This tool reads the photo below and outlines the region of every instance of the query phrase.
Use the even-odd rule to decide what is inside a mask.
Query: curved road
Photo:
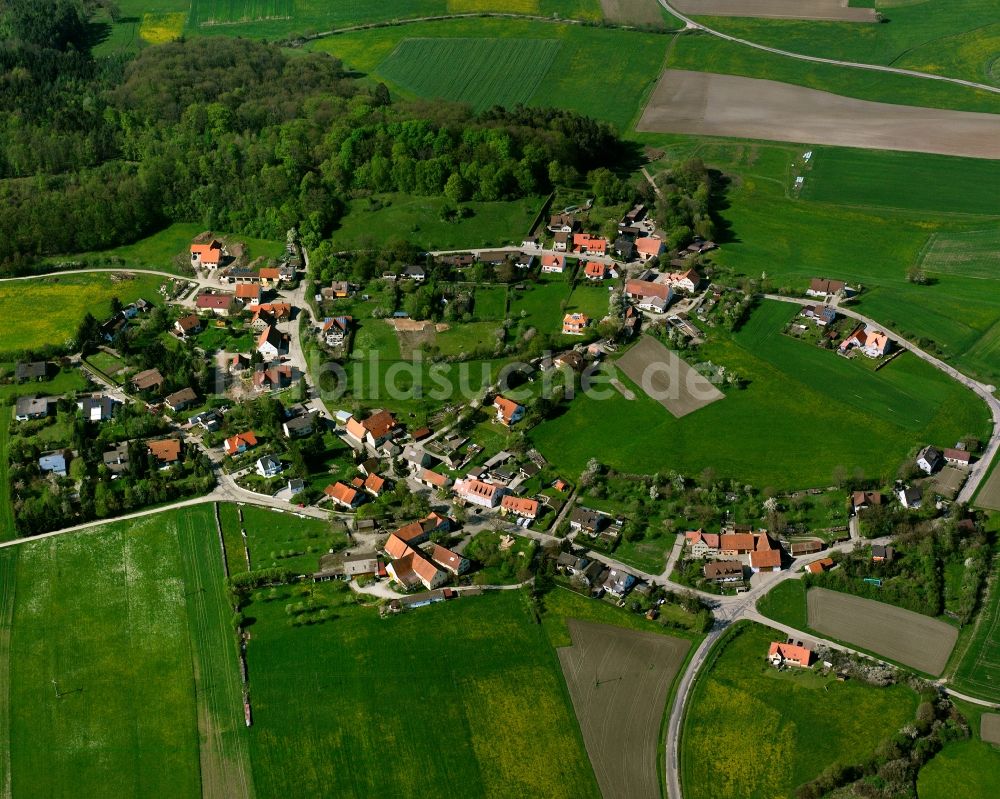
[[[882,65],[856,62],[807,55],[768,46],[730,35],[708,27],[694,20],[676,9],[665,0],[658,0],[660,6],[685,24],[686,28],[701,31],[718,38],[773,54],[808,62],[901,75],[950,83],[1000,95],[1000,87],[990,85],[953,77]]]

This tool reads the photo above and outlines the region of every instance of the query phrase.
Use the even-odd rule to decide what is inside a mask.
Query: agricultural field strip
[[[10,799],[12,782],[10,748],[11,741],[10,664],[12,623],[15,603],[15,581],[18,550],[0,551],[0,799]]]
[[[994,573],[988,585],[988,594],[979,615],[972,639],[968,645],[976,654],[970,663],[968,652],[964,654],[954,677],[955,684],[967,686],[988,695],[997,691],[997,681],[992,677],[1000,677],[1000,574],[996,573],[996,560],[994,566]],[[989,624],[984,630],[980,628],[987,619]],[[985,678],[977,677],[984,673]],[[966,676],[959,672],[967,672]]]
[[[993,281],[1000,280],[1000,231],[993,229],[958,234],[944,235],[933,233],[918,257],[918,262],[923,271]]]
[[[724,16],[831,21],[842,21],[871,23],[876,21],[875,8],[850,7],[845,0],[672,0],[684,13],[700,16]]]
[[[665,0],[657,0],[662,7],[690,28],[702,31],[714,37],[769,53],[797,60],[843,67],[915,77],[960,85],[1000,95],[1000,87],[990,85],[953,77],[888,66],[806,55],[768,46],[726,34],[700,23],[676,9]]]

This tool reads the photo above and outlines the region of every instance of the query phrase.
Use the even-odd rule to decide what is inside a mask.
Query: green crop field
[[[560,43],[554,59],[526,104],[536,106],[558,106],[610,122],[621,130],[630,128],[641,112],[644,102],[660,73],[671,38],[659,35],[622,30],[519,20],[474,19],[419,23],[342,34],[309,43],[310,48],[333,54],[355,69],[387,81],[390,88],[406,92],[383,72],[382,64],[391,62],[390,56],[404,39],[474,39],[549,40]],[[432,81],[447,84],[459,81],[466,68],[462,59],[438,62],[439,77]],[[613,96],[607,87],[614,87]]]
[[[765,662],[769,642],[783,636],[759,625],[746,625],[712,654],[689,697],[682,738],[681,767],[684,794],[695,799],[751,799],[793,795],[795,787],[817,776],[833,762],[849,763],[860,762],[873,753],[878,744],[912,719],[919,699],[914,691],[901,685],[877,689],[855,681],[844,683],[801,670],[777,671]]]
[[[380,74],[401,88],[418,96],[470,103],[476,111],[498,105],[508,107],[529,102],[554,60],[560,48],[560,42],[552,39],[524,40],[502,39],[405,39],[379,67]]]
[[[314,601],[330,610],[325,621],[293,626],[284,606],[295,598],[284,591],[259,593],[246,612],[255,618],[248,657],[255,716],[251,737],[257,796],[261,798],[293,795],[499,796],[595,797],[599,795],[555,656],[542,628],[534,623],[520,590],[466,598],[381,620],[375,609],[356,606],[344,585],[322,584],[309,589]]]
[[[336,538],[343,538],[343,534],[334,534],[329,522],[313,518],[299,518],[292,513],[279,513],[266,508],[250,505],[246,505],[240,508],[249,543],[252,569],[256,570],[271,568],[285,568],[297,573],[312,573],[318,569],[320,556],[328,551]]]
[[[208,25],[253,22],[281,19],[291,19],[297,0],[191,0],[189,25]]]
[[[951,681],[958,690],[995,701],[1000,700],[1000,573],[994,568],[988,591],[982,601],[982,608],[974,624],[969,638],[962,637],[955,653],[957,661]]]
[[[111,299],[116,296],[126,304],[140,297],[154,303],[158,298],[158,288],[164,279],[155,276],[136,274],[132,280],[113,281],[110,274],[77,274],[52,276],[20,281],[0,282],[0,313],[9,327],[0,344],[0,355],[51,345],[60,346],[70,342],[85,314],[89,311],[99,319],[110,313]]]
[[[881,73],[820,63],[809,63],[733,43],[703,34],[678,37],[668,60],[669,68],[707,71],[787,82],[865,100],[960,110],[994,112],[1000,111],[1000,96],[990,92],[923,78]],[[781,20],[768,19],[763,23],[770,28]]]
[[[887,21],[882,24],[816,21],[711,17],[698,17],[708,27],[756,42],[804,54],[865,63],[890,64],[897,67],[954,76],[978,82],[1000,84],[1000,73],[997,69],[997,56],[1000,45],[1000,8],[991,0],[932,0],[914,3],[875,2],[875,7]]]
[[[933,235],[923,253],[919,264],[926,273],[960,275],[993,281],[1000,281],[1000,227],[992,229],[947,235]]]
[[[374,241],[373,231],[386,230],[428,250],[499,246],[509,244],[520,244],[538,212],[542,199],[532,197],[510,201],[487,202],[473,201],[462,203],[473,215],[447,222],[441,218],[441,209],[451,205],[444,197],[427,197],[395,193],[377,196],[379,208],[372,210],[369,199],[357,199],[347,202],[347,212],[331,236],[336,247],[358,246]]]
[[[696,358],[727,366],[750,381],[744,390],[729,389],[725,398],[678,420],[621,376],[637,395],[633,401],[608,388],[607,399],[578,395],[565,413],[531,430],[530,438],[555,467],[574,477],[592,457],[621,471],[648,473],[673,469],[692,476],[711,466],[720,477],[733,477],[756,485],[789,488],[829,485],[835,470],[861,468],[869,477],[890,478],[917,441],[955,440],[968,433],[984,436],[988,430],[987,409],[975,395],[923,362],[905,355],[879,372],[780,334],[781,327],[798,310],[791,305],[766,301],[734,337],[712,331],[717,338],[699,349]],[[622,419],[642,419],[642,435],[622,438]],[[817,447],[819,431],[865,429],[865,436],[826,436]],[[782,459],[761,458],[760,453],[781,451]]]

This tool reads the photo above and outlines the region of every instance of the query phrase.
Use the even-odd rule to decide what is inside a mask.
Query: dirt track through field
[[[686,362],[655,339],[645,336],[623,356],[616,361],[616,365],[649,396],[661,404],[677,419],[726,396],[705,377],[696,371]]]
[[[638,124],[638,131],[724,136],[877,149],[909,151],[982,158],[1000,158],[1000,115],[924,108],[860,100],[787,83],[737,76],[669,69],[662,76]]]
[[[876,22],[875,10],[870,8],[853,8],[848,6],[848,0],[675,0],[672,4],[682,13],[697,16],[727,16],[837,21]]]
[[[808,623],[812,629],[936,676],[943,672],[958,636],[958,630],[945,622],[888,604],[822,588],[813,588],[807,593]]]
[[[659,733],[670,686],[690,647],[689,641],[655,633],[639,632],[612,626],[570,619],[567,623],[573,644],[557,651],[587,750],[604,799],[661,799],[658,770],[658,751]]]
[[[604,18],[609,21],[619,24],[641,26],[662,27],[664,22],[660,7],[657,0],[601,0],[601,6]]]

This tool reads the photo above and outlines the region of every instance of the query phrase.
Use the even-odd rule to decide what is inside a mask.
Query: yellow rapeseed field
[[[139,31],[140,36],[146,43],[157,44],[173,41],[181,36],[187,19],[187,12],[171,12],[167,13],[144,13]]]

